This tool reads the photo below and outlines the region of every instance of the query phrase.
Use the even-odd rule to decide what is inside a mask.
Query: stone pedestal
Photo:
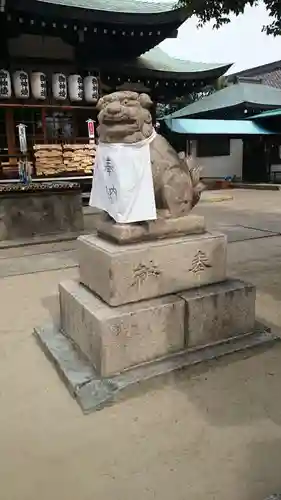
[[[224,235],[205,232],[201,234],[178,236],[139,243],[121,244],[93,235],[79,237],[79,258],[80,280],[60,284],[59,291],[61,319],[60,331],[51,326],[36,330],[36,335],[48,356],[52,359],[73,394],[85,411],[101,408],[116,399],[118,393],[126,388],[143,380],[204,361],[276,340],[276,336],[263,329],[258,331],[255,324],[255,288],[238,280],[227,280],[226,275],[226,239]],[[127,236],[135,233],[133,228],[127,230]]]
[[[115,306],[161,296],[205,285],[223,281],[226,277],[226,238],[223,234],[206,233],[201,235],[188,236],[121,246],[93,235],[82,236],[78,239],[79,245],[78,254],[81,282],[111,306]]]

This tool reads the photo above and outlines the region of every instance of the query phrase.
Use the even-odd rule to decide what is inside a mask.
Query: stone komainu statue
[[[166,217],[175,217],[187,215],[198,202],[204,187],[200,180],[200,170],[195,164],[192,158],[186,157],[184,153],[177,154],[165,138],[157,133],[150,145],[150,151],[156,206],[159,216]],[[150,110],[152,102],[147,94],[140,94],[130,91],[119,91],[101,98],[98,103],[99,138],[102,143],[123,143],[132,144],[149,138],[154,132]]]

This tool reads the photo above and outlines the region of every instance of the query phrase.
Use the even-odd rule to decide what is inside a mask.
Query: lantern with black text
[[[82,101],[83,99],[83,80],[81,76],[76,74],[68,76],[68,80],[69,96],[71,101],[75,102]]]
[[[52,85],[53,95],[56,100],[60,100],[61,101],[66,100],[67,96],[67,80],[65,75],[60,73],[57,73],[53,75],[52,81]]]
[[[87,76],[84,80],[84,88],[85,100],[88,102],[96,103],[98,101],[99,97],[99,87],[98,80],[96,77],[92,76]]]
[[[11,80],[10,73],[6,70],[2,69],[1,71],[0,69],[0,99],[9,99],[11,96],[12,91],[11,84]]]
[[[45,74],[41,72],[33,72],[31,76],[31,84],[32,94],[35,99],[40,100],[45,100],[47,97],[47,78]]]
[[[16,98],[23,99],[28,99],[30,94],[29,83],[29,79],[28,74],[24,71],[16,71],[13,75],[13,82],[14,90]]]

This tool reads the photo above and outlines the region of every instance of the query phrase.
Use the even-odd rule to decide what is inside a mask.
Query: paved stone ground
[[[1,465],[0,470],[1,500],[94,500],[104,499],[127,500],[188,500],[262,500],[273,493],[281,491],[281,403],[280,396],[281,374],[281,345],[250,358],[238,356],[189,372],[184,372],[155,381],[140,389],[133,397],[113,407],[85,417],[72,399],[32,337],[32,327],[58,315],[56,293],[58,282],[77,276],[76,259],[76,242],[71,242],[0,250],[1,300],[0,345],[0,436]],[[235,199],[219,203],[203,202],[195,211],[205,215],[210,227],[223,231],[229,236],[228,261],[229,274],[254,282],[258,287],[257,312],[259,318],[279,329],[281,325],[281,192],[241,191],[231,192]],[[92,215],[86,215],[86,226],[91,229]]]

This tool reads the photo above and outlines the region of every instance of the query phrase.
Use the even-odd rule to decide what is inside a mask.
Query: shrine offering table
[[[46,235],[62,233],[78,233],[82,231],[84,227],[80,185],[78,183],[64,182],[40,183],[36,182],[28,185],[16,184],[4,184],[0,186],[0,241],[24,238],[29,238],[40,235]]]

